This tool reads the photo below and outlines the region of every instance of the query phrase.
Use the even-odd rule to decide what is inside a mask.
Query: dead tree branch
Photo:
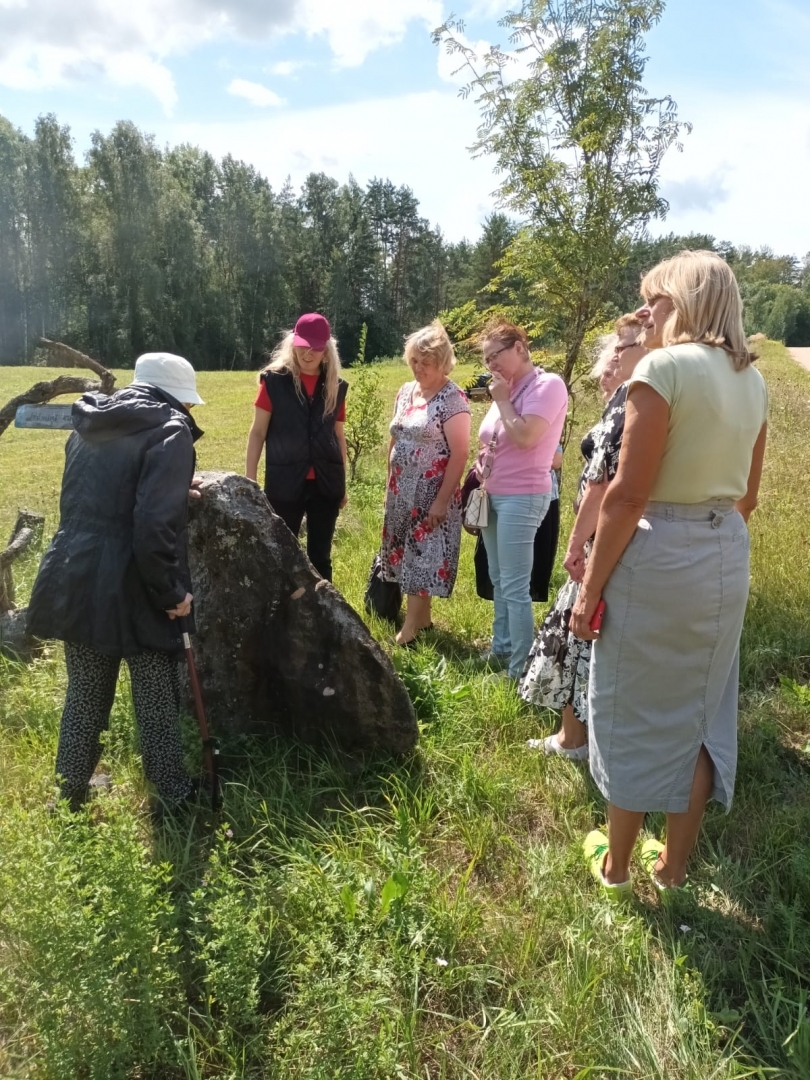
[[[99,376],[101,392],[105,394],[112,393],[116,380],[114,375],[99,362],[61,342],[56,342],[43,337],[39,340],[48,353],[47,367],[76,367],[89,369]]]
[[[75,376],[60,376],[51,381],[39,382],[23,393],[10,400],[0,411],[0,436],[13,422],[18,408],[23,405],[38,405],[46,403],[56,397],[67,394],[79,395],[88,392],[100,392],[108,395],[113,392],[116,380],[114,374],[94,359],[60,342],[55,342],[45,338],[40,338],[41,343],[48,353],[48,366],[84,367],[99,376],[99,381]]]
[[[63,394],[79,394],[101,390],[101,384],[97,381],[76,376],[60,376],[54,380],[47,382],[43,381],[36,384],[27,391],[11,399],[0,411],[0,436],[13,423],[17,410],[20,406],[29,404],[38,405],[45,403]]]
[[[11,566],[14,561],[37,540],[41,537],[44,526],[44,516],[24,510],[19,513],[7,547],[4,551],[0,552],[0,615],[15,609],[15,592]]]

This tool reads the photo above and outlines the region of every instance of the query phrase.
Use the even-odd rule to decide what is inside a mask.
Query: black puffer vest
[[[265,491],[269,500],[294,501],[304,497],[306,476],[313,467],[319,492],[326,498],[338,500],[343,498],[346,488],[345,466],[335,430],[336,417],[346,396],[348,384],[339,379],[336,409],[333,413],[325,413],[325,379],[321,373],[313,397],[309,398],[303,390],[303,399],[297,394],[292,374],[269,371],[262,375],[272,406],[272,413],[267,433],[265,452]]]

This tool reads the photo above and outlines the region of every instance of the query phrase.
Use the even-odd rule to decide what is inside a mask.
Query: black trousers
[[[66,642],[64,648],[68,679],[68,686],[61,722],[56,768],[61,781],[61,795],[77,803],[82,800],[101,755],[100,736],[108,727],[121,662],[120,658],[101,654],[86,646]],[[134,709],[140,737],[140,747],[145,775],[157,788],[160,795],[167,801],[181,801],[191,794],[194,785],[186,772],[180,730],[181,691],[179,661],[175,655],[153,651],[145,651],[125,659],[129,670]]]
[[[327,498],[320,493],[316,480],[307,480],[303,497],[294,501],[270,500],[274,512],[280,516],[294,535],[298,537],[304,515],[307,519],[307,554],[314,567],[323,578],[332,582],[331,548],[340,507],[340,500]]]
[[[535,536],[533,564],[530,585],[531,598],[533,602],[547,602],[551,578],[557,553],[560,525],[560,507],[559,498],[552,501],[544,519]],[[489,573],[488,559],[483,539],[479,533],[474,553],[474,560],[477,595],[483,599],[492,601],[495,595]]]

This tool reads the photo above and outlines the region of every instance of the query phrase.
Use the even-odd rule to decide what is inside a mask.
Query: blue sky
[[[130,119],[165,145],[189,140],[220,156],[229,152],[256,165],[279,188],[288,174],[296,184],[313,168],[344,179],[352,172],[361,183],[380,175],[413,188],[425,215],[452,239],[477,236],[482,219],[494,208],[496,180],[487,161],[471,161],[466,149],[474,138],[478,114],[473,102],[460,100],[451,62],[432,45],[429,31],[451,11],[443,0],[75,0],[0,0],[0,113],[29,133],[38,114],[51,111],[72,128],[80,157],[94,129],[108,130],[120,118]],[[656,94],[670,93],[694,128],[681,155],[671,150],[662,170],[663,189],[672,206],[663,230],[710,232],[720,238],[802,256],[810,250],[810,0],[670,0],[662,22],[648,38],[647,87]],[[457,0],[451,7],[466,20],[466,37],[473,43],[508,43],[496,20],[511,6],[498,0]]]

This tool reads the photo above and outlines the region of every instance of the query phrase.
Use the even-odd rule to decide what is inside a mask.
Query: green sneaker
[[[602,869],[605,857],[609,847],[607,836],[599,830],[593,830],[585,838],[582,846],[586,862],[592,875],[601,886],[606,897],[613,903],[625,903],[632,900],[633,896],[632,883],[629,879],[625,882],[614,884],[607,883],[604,879]]]

